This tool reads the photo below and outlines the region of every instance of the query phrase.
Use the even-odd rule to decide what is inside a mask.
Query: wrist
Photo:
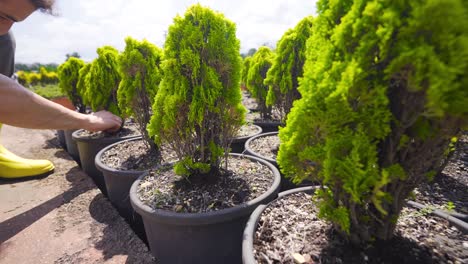
[[[92,115],[84,114],[76,112],[79,116],[78,117],[78,126],[80,126],[76,129],[84,129],[90,131],[92,126]]]

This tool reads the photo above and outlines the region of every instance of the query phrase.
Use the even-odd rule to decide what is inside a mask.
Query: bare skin
[[[28,0],[0,0],[0,35],[7,34],[13,23],[23,21],[31,14],[36,10],[35,6]]]
[[[100,131],[104,130],[112,132],[119,129],[122,121],[120,117],[114,115],[107,111],[102,111],[88,115],[82,114],[68,109],[58,104],[52,102],[34,93],[23,87],[6,76],[0,75],[0,123],[4,123],[9,125],[26,128],[37,129],[62,129],[66,130],[83,128],[90,131]]]
[[[88,115],[78,113],[50,101],[28,90],[4,75],[0,75],[0,123],[4,123],[10,125],[24,128],[39,129],[60,129],[67,130],[83,128],[90,131],[107,131],[111,132],[116,131],[120,128],[122,122],[121,118],[107,111],[101,111]],[[0,0],[0,35],[6,34],[14,23],[25,19],[37,9],[29,0]]]

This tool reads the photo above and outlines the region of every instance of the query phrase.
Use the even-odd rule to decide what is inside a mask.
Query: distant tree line
[[[60,64],[54,63],[50,63],[46,64],[38,63],[27,64],[23,63],[16,63],[15,65],[15,69],[16,71],[33,72],[39,72],[41,67],[45,68],[46,70],[50,72],[56,72],[59,65]]]
[[[15,66],[15,71],[32,72],[39,72],[41,68],[43,68],[48,72],[56,72],[58,68],[59,64],[55,63],[50,63],[44,64],[36,62],[36,63],[29,64],[21,63],[16,63]],[[65,56],[67,61],[72,57],[78,58],[82,58],[78,52],[70,52],[72,53],[67,53]]]

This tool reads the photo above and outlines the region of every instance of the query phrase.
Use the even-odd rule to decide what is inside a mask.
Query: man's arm
[[[4,123],[9,125],[26,128],[37,129],[61,129],[66,130],[83,128],[90,131],[103,131],[101,130],[115,131],[119,129],[121,125],[121,118],[106,111],[101,111],[93,114],[87,115],[76,112],[48,100],[32,92],[5,76],[0,74],[0,123]]]

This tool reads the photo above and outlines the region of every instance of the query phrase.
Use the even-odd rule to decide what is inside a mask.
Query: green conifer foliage
[[[83,105],[87,106],[91,104],[88,102],[86,97],[85,94],[87,90],[86,85],[89,84],[89,74],[88,74],[91,67],[91,63],[85,63],[81,68],[79,71],[78,81],[76,86],[78,95],[81,96]]]
[[[460,0],[402,1],[359,0],[353,1],[329,1],[323,0],[318,3],[319,16],[314,25],[312,36],[309,40],[304,75],[299,88],[302,98],[296,102],[288,117],[287,126],[280,131],[281,144],[278,159],[283,172],[299,182],[305,179],[319,180],[323,187],[318,193],[320,200],[320,215],[330,220],[355,243],[391,238],[405,199],[415,187],[435,174],[451,139],[467,122],[468,88],[468,24],[460,21],[468,21],[468,9],[466,3]]]
[[[118,69],[118,64],[119,52],[114,48],[110,46],[104,46],[97,49],[98,57],[92,61],[88,74],[85,78],[85,88],[84,97],[94,111],[107,110],[117,115],[120,115],[120,110],[118,106],[117,95],[119,84],[121,78]]]
[[[280,111],[283,122],[288,113],[289,113],[294,101],[300,98],[300,94],[297,89],[299,85],[299,79],[303,74],[303,68],[305,60],[306,43],[311,34],[313,17],[306,17],[298,23],[294,29],[288,30],[278,42],[277,45],[276,56],[272,66],[268,72],[264,83],[269,86],[266,102],[266,106],[275,106]]]
[[[246,57],[243,61],[243,65],[241,75],[241,82],[244,87],[247,87],[247,81],[248,73],[250,66],[251,60],[252,62],[252,57],[248,56],[250,57]]]
[[[164,74],[153,107],[153,114],[148,129],[151,136],[155,136],[156,143],[165,142],[176,152],[180,160],[175,167],[176,173],[182,175],[216,175],[221,165],[221,157],[226,153],[231,139],[243,123],[246,111],[241,102],[240,79],[241,70],[240,43],[236,36],[236,25],[221,14],[199,5],[194,5],[187,10],[184,17],[177,16],[174,20],[174,24],[170,26],[165,45],[165,59],[163,63]]]
[[[152,150],[156,151],[156,147],[153,140],[150,139],[146,127],[150,120],[151,116],[151,107],[158,89],[162,76],[162,72],[160,66],[163,54],[161,49],[145,40],[139,41],[127,36],[125,50],[121,53],[119,61],[120,71],[122,78],[117,94],[119,106],[125,114],[134,117],[147,144]]]
[[[257,101],[259,107],[260,113],[262,119],[267,120],[271,119],[271,115],[272,107],[266,105],[266,100],[268,92],[268,86],[263,83],[265,79],[268,71],[272,65],[275,57],[274,53],[266,46],[261,46],[258,50],[254,55],[251,60],[247,78],[247,87],[251,94]]]
[[[58,75],[56,72],[52,71],[48,71],[46,68],[46,67],[41,66],[39,70],[40,80],[41,85],[46,86],[44,85],[51,84],[57,84],[59,81]]]
[[[59,86],[61,89],[68,97],[77,110],[81,113],[85,113],[86,109],[80,94],[78,91],[77,86],[79,78],[79,72],[85,64],[83,60],[77,58],[71,57],[71,58],[58,67],[58,72],[59,82]]]

